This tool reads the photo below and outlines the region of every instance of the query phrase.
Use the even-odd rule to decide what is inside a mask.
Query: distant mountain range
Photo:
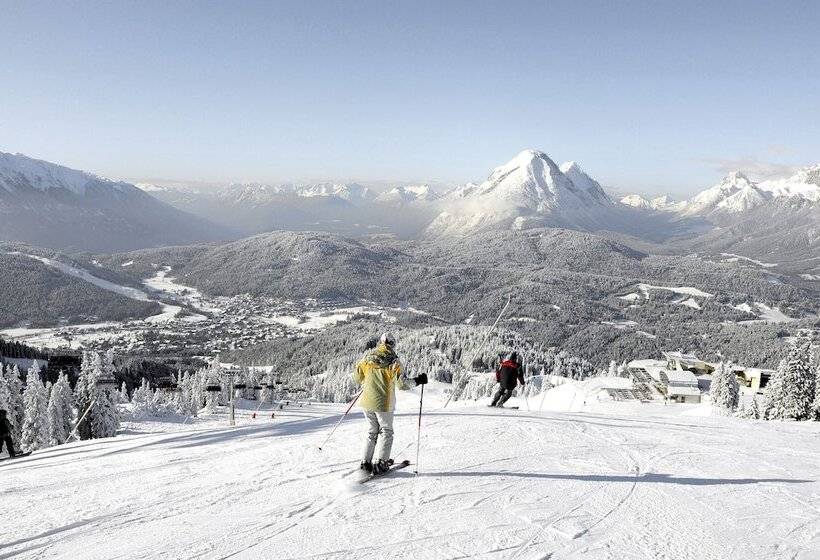
[[[806,202],[812,205],[820,202],[820,164],[800,170],[791,177],[783,179],[755,182],[739,171],[731,172],[718,184],[701,192],[687,201],[673,202],[667,196],[649,200],[637,194],[627,195],[620,200],[621,203],[638,208],[674,212],[686,216],[725,216],[747,212],[776,200],[782,201],[788,199],[798,202]]]
[[[740,172],[729,173],[720,183],[683,202],[665,196],[649,199],[633,193],[614,201],[595,180],[573,161],[559,165],[539,150],[525,150],[491,172],[486,181],[444,189],[425,184],[373,188],[359,183],[259,184],[234,184],[210,190],[115,181],[24,156],[0,153],[0,239],[66,250],[113,251],[234,239],[275,230],[298,231],[321,231],[355,237],[390,233],[406,239],[454,237],[492,231],[556,227],[614,236],[622,242],[665,244],[676,239],[676,251],[688,245],[703,250],[740,244],[756,256],[771,256],[779,245],[775,239],[788,237],[791,257],[801,257],[818,246],[814,219],[820,209],[820,165],[807,168],[786,179],[756,183]],[[777,215],[777,229],[765,235],[768,217]]]
[[[357,183],[269,184],[250,183],[229,185],[218,189],[200,190],[181,188],[168,188],[155,185],[139,185],[163,202],[247,235],[276,230],[309,231],[325,231],[350,235],[390,233],[406,237],[413,237],[431,221],[436,211],[431,206],[440,196],[440,192],[428,185],[398,186],[390,189],[378,191]],[[394,212],[401,207],[402,213]]]
[[[229,231],[194,215],[188,214],[158,200],[131,184],[113,181],[51,163],[20,155],[0,152],[0,240],[26,242],[34,245],[71,250],[114,251],[166,245],[218,240],[231,236]]]

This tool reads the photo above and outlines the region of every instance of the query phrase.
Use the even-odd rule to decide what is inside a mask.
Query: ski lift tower
[[[236,389],[234,381],[236,376],[240,374],[239,369],[232,366],[225,369],[222,374],[228,381],[229,395],[230,399],[229,404],[230,409],[229,418],[229,425],[233,427],[235,424],[235,391]],[[244,388],[243,384],[242,388]]]

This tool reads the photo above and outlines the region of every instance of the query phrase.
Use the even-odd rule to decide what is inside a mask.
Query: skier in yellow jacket
[[[415,387],[429,382],[425,373],[413,378],[407,377],[395,352],[395,337],[388,332],[381,336],[378,347],[367,352],[357,365],[352,379],[362,386],[362,393],[359,399],[359,405],[363,410],[369,426],[361,469],[375,474],[379,474],[388,470],[393,438],[393,420],[395,404],[395,391],[397,384],[400,389],[409,389],[408,382],[412,382]],[[377,460],[373,460],[378,442]]]

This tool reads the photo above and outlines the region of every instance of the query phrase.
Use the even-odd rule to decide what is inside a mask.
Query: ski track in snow
[[[813,424],[758,423],[726,418],[681,415],[692,407],[623,404],[623,413],[565,413],[519,410],[499,410],[469,403],[442,409],[434,394],[423,418],[421,474],[415,477],[412,467],[359,486],[354,477],[365,429],[360,413],[347,417],[323,452],[316,448],[343,410],[342,405],[316,405],[277,412],[277,419],[250,419],[250,410],[240,411],[237,427],[136,423],[137,433],[46,449],[24,459],[0,463],[6,521],[0,528],[0,558],[256,558],[344,560],[401,556],[416,559],[666,558],[670,559],[815,558],[820,554],[820,489],[816,467],[820,462],[820,426]],[[413,393],[402,393],[396,420],[395,458],[414,458],[418,400]]]

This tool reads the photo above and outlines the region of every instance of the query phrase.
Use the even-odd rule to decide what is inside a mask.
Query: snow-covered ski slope
[[[243,410],[234,429],[225,426],[225,416],[184,425],[156,422],[127,423],[127,433],[112,439],[76,443],[35,453],[28,458],[0,463],[4,520],[0,527],[0,558],[382,559],[386,558],[439,559],[475,558],[488,559],[807,559],[820,557],[820,427],[815,423],[761,423],[696,415],[700,407],[615,403],[578,412],[527,411],[539,403],[513,399],[520,410],[495,410],[482,403],[456,403],[443,411],[433,389],[423,421],[421,474],[416,478],[411,467],[360,486],[353,481],[365,427],[360,415],[350,415],[321,453],[316,448],[345,407],[338,405],[291,406],[271,421],[269,412],[254,420]],[[403,393],[396,419],[395,458],[415,459],[417,395]]]

